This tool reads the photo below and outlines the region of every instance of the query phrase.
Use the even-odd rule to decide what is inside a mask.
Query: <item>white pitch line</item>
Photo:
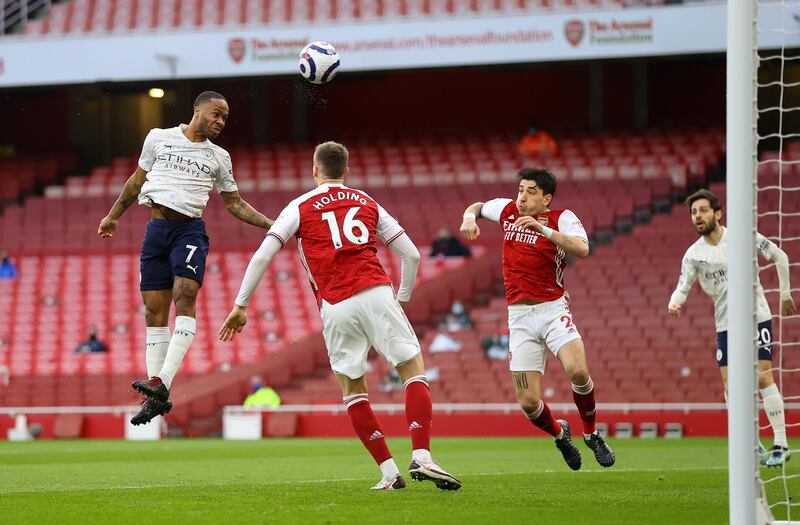
[[[152,484],[142,485],[125,485],[113,487],[103,486],[69,487],[30,489],[14,489],[8,490],[0,489],[0,494],[8,495],[21,494],[31,494],[45,492],[76,492],[92,490],[118,490],[122,491],[161,488],[180,488],[206,486],[225,486],[236,483],[254,484],[262,486],[296,484],[318,484],[344,482],[369,481],[375,479],[371,477],[362,477],[360,478],[343,478],[312,480],[288,480],[261,482],[256,483],[233,480],[229,483],[213,483],[209,484],[201,483]],[[727,470],[727,467],[719,466],[709,467],[680,467],[658,468],[612,468],[601,470],[588,470],[576,471],[575,474],[601,474],[608,475],[616,473],[643,473],[680,472],[718,470]],[[533,472],[529,471],[519,472],[515,471],[499,472],[489,472],[471,473],[460,476],[462,480],[467,480],[471,477],[482,477],[512,475],[527,475],[565,473],[571,473],[571,471],[560,469],[546,469]]]

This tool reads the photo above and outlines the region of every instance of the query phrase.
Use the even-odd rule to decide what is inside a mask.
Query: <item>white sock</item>
[[[175,320],[175,328],[169,344],[164,363],[158,376],[167,388],[171,389],[171,383],[177,372],[185,355],[189,348],[194,337],[196,329],[196,319],[186,316],[177,316]]]
[[[772,429],[774,437],[774,444],[788,448],[786,433],[783,399],[776,385],[773,384],[768,387],[760,390],[761,395],[766,413]]]
[[[412,461],[414,460],[426,463],[431,463],[433,460],[430,451],[425,449],[414,449],[412,452]]]
[[[170,332],[168,327],[147,327],[146,332],[146,365],[148,378],[156,376],[161,370],[164,362],[171,336]]]
[[[384,479],[391,480],[395,479],[400,473],[398,468],[393,458],[389,458],[379,465]]]

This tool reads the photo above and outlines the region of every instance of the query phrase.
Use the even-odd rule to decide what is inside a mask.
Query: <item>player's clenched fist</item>
[[[515,222],[514,226],[520,228],[526,229],[530,229],[540,234],[543,230],[543,226],[536,218],[529,216],[520,216]]]
[[[475,218],[472,214],[468,214],[464,216],[460,230],[463,237],[467,240],[476,240],[480,234],[480,230],[476,222]]]
[[[681,314],[683,310],[683,306],[679,304],[675,303],[669,303],[668,308],[669,314],[673,316],[674,317],[679,317]]]
[[[219,331],[219,339],[222,341],[231,341],[236,333],[240,333],[247,322],[247,316],[246,309],[236,304]]]
[[[98,228],[98,233],[101,237],[105,238],[112,237],[115,230],[117,226],[117,220],[111,219],[108,215],[102,219],[100,224]]]

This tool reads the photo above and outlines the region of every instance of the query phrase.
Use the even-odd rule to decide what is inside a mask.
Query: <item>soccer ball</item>
[[[299,56],[299,67],[301,75],[310,82],[316,84],[322,84],[330,81],[337,75],[340,62],[339,56],[333,45],[325,42],[316,41],[308,44],[304,47]]]

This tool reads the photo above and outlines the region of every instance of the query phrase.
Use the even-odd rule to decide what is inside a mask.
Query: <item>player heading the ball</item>
[[[169,396],[170,387],[196,332],[195,309],[196,297],[202,284],[209,245],[202,214],[213,186],[219,191],[229,212],[243,222],[266,229],[273,223],[242,199],[234,180],[231,158],[227,151],[211,142],[222,132],[229,114],[229,106],[224,96],[214,91],[205,91],[196,98],[190,123],[167,129],[152,129],[146,137],[137,168],[125,184],[121,194],[98,228],[98,234],[105,238],[113,237],[120,216],[136,201],[150,208],[150,217],[141,251],[140,288],[146,311],[146,366],[148,379],[134,381],[132,387],[146,396],[141,409],[131,420],[134,425],[143,424],[170,411],[172,406]],[[176,312],[174,333],[170,334],[168,321],[172,302]]]

